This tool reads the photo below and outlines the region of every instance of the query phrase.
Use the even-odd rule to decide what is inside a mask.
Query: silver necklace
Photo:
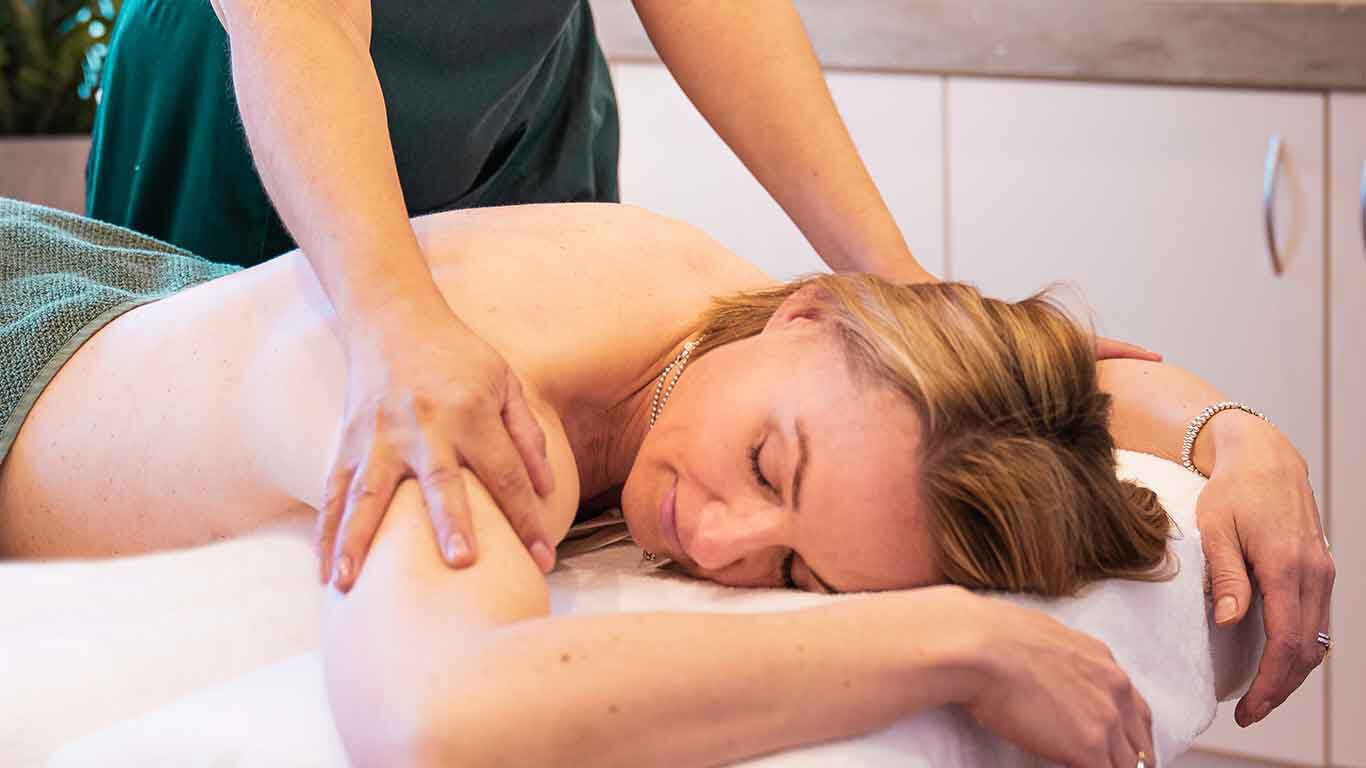
[[[702,334],[694,341],[687,341],[678,355],[674,360],[664,367],[659,376],[652,396],[649,428],[653,428],[663,408],[666,404],[686,365],[692,352],[701,342],[706,334]],[[647,562],[653,562],[657,561],[657,555],[646,550],[642,550],[642,559]],[[666,378],[669,383],[665,389]],[[669,379],[670,371],[674,375]]]
[[[658,378],[652,398],[649,428],[654,426],[660,413],[667,402],[689,359],[690,354],[700,343],[705,336],[699,336],[697,340],[686,342],[677,357],[664,368]],[[665,390],[665,381],[671,371],[675,374]]]

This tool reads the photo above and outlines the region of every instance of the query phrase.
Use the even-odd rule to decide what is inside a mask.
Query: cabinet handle
[[[1366,254],[1366,161],[1363,161],[1360,188],[1360,202],[1363,246],[1363,253]]]
[[[1277,249],[1274,219],[1274,211],[1277,182],[1280,168],[1282,151],[1282,141],[1279,134],[1272,134],[1265,161],[1264,172],[1263,204],[1265,229],[1268,249],[1270,256],[1273,274],[1279,277],[1283,271],[1280,255]]]

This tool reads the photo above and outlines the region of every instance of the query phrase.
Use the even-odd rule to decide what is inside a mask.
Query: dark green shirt
[[[373,4],[371,51],[383,93],[397,169],[410,215],[460,208],[514,203],[617,200],[618,117],[608,69],[598,45],[587,0],[381,0]],[[252,164],[232,90],[226,35],[207,0],[124,0],[111,40],[87,168],[87,211],[90,216],[149,234],[216,261],[252,265],[295,247],[269,201]]]

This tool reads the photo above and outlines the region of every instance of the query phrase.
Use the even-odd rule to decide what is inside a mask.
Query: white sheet
[[[327,709],[317,646],[319,596],[312,553],[298,532],[278,532],[197,550],[104,563],[0,564],[0,591],[6,606],[0,648],[0,765],[101,766],[332,766],[345,764]],[[1076,600],[1039,601],[1017,595],[1005,598],[1039,605],[1056,618],[1105,639],[1154,709],[1156,743],[1163,763],[1183,751],[1213,718],[1216,690],[1225,697],[1245,687],[1260,651],[1260,617],[1255,613],[1236,630],[1209,632],[1203,590],[1203,564],[1193,510],[1201,480],[1170,463],[1127,452],[1120,457],[1123,471],[1156,489],[1183,532],[1171,545],[1183,564],[1177,579],[1163,584],[1104,583]],[[557,613],[656,610],[776,611],[832,598],[773,590],[736,590],[637,569],[638,549],[619,547],[566,560],[550,578],[553,608]],[[866,737],[762,758],[746,765],[785,768],[839,765],[1007,766],[1032,764],[1025,756],[981,731],[956,709],[930,711]]]

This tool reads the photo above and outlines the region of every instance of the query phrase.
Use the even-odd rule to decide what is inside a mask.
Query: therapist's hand
[[[1096,360],[1115,359],[1133,359],[1154,362],[1161,362],[1163,358],[1161,354],[1146,349],[1136,345],[1103,337],[1096,337]]]
[[[1217,414],[1205,427],[1215,433],[1215,464],[1197,503],[1197,517],[1212,584],[1217,625],[1240,622],[1247,612],[1255,583],[1263,599],[1266,646],[1254,681],[1235,709],[1235,720],[1244,727],[1260,720],[1289,696],[1322,661],[1326,653],[1315,637],[1319,631],[1330,632],[1330,601],[1335,575],[1304,460],[1278,430],[1254,416],[1236,410]]]
[[[406,477],[418,478],[444,560],[456,568],[472,564],[477,556],[461,469],[468,466],[482,481],[544,572],[552,568],[555,560],[542,528],[542,497],[553,490],[553,480],[545,450],[545,438],[524,397],[519,380],[498,352],[473,333],[441,301],[423,307],[410,304],[372,319],[358,338],[348,339],[348,378],[343,434],[328,477],[318,531],[322,578],[345,592],[353,584],[397,485]]]

